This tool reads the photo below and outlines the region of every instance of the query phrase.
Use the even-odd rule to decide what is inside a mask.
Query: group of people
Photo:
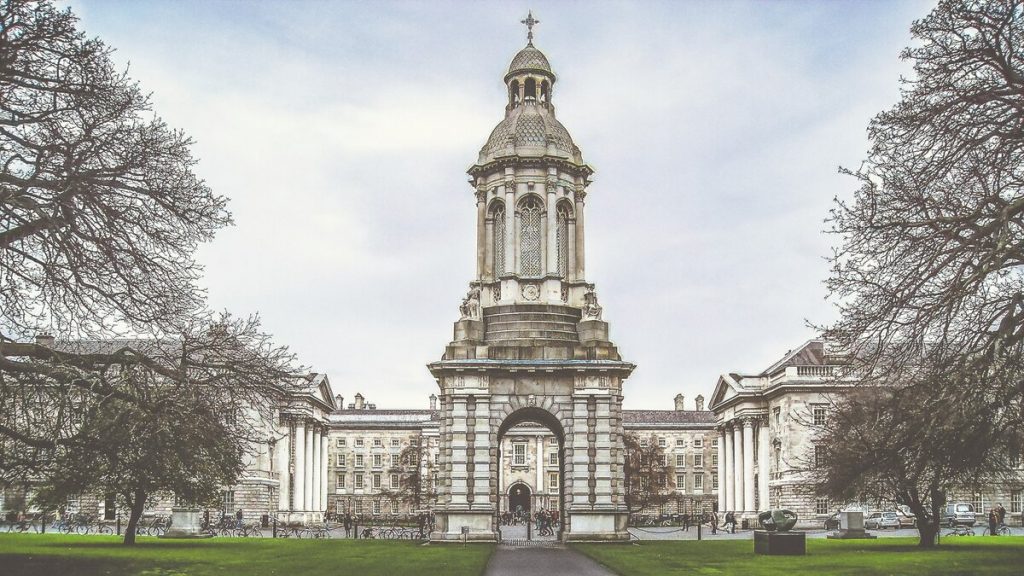
[[[999,527],[1003,526],[1005,522],[1006,511],[1000,502],[990,510],[988,516],[989,534],[992,536],[997,536]]]

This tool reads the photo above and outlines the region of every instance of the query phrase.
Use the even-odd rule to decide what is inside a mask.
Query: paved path
[[[499,546],[490,559],[484,574],[486,576],[615,576],[615,574],[582,554],[567,548],[511,548]]]

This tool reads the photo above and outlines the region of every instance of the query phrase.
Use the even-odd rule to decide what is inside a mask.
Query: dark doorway
[[[509,504],[509,510],[516,514],[524,513],[528,518],[531,510],[531,491],[529,487],[523,484],[515,484],[509,488],[508,500]]]

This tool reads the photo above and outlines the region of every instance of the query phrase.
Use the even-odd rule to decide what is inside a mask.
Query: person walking
[[[997,503],[996,509],[997,517],[1000,526],[1004,525],[1005,523],[1006,510],[1001,503]]]
[[[351,536],[352,518],[350,513],[346,513],[343,521],[346,539]]]
[[[998,513],[995,507],[990,510],[988,517],[989,531],[991,536],[998,536]]]
[[[717,535],[718,523],[718,516],[716,511],[712,511],[709,518],[710,520],[711,530],[713,535]]]

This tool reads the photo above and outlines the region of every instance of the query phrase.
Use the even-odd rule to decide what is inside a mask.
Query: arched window
[[[541,102],[546,103],[549,101],[549,85],[546,80],[541,83]]]
[[[527,78],[524,84],[525,90],[524,99],[531,99],[535,100],[537,96],[537,91],[536,80],[532,78]]]
[[[500,202],[496,202],[492,209],[493,227],[493,258],[494,274],[495,278],[501,277],[506,272],[505,257],[506,214],[504,204]]]
[[[513,80],[510,86],[510,103],[513,107],[517,105],[519,98],[519,84],[518,80]]]
[[[520,228],[521,260],[520,271],[523,276],[536,277],[542,275],[541,250],[542,235],[541,230],[543,203],[535,196],[529,196],[520,203]]]
[[[558,274],[564,278],[568,276],[569,237],[568,226],[568,222],[572,217],[572,212],[567,203],[563,202],[558,205],[556,212],[556,239],[557,261]]]

